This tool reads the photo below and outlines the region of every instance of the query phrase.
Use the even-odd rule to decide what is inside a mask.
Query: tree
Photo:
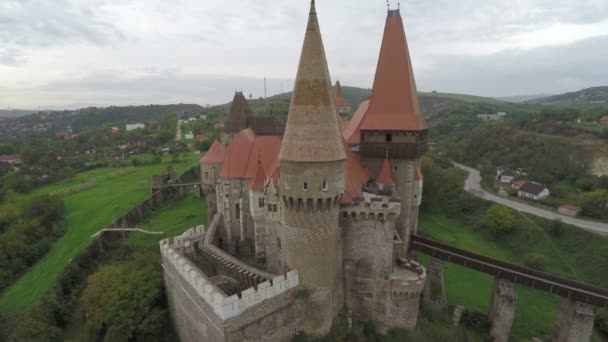
[[[0,206],[0,232],[4,231],[8,225],[9,225],[17,219],[17,212],[14,206],[10,204],[7,204]]]
[[[44,195],[36,196],[28,200],[24,205],[22,209],[22,216],[26,219],[32,220],[37,219],[47,230],[51,230],[56,224],[63,220],[65,213],[65,207],[63,201],[55,197]]]
[[[488,230],[496,235],[500,235],[507,234],[511,232],[515,229],[515,223],[514,216],[512,210],[504,206],[495,204],[488,209],[482,217],[480,223],[481,227]]]

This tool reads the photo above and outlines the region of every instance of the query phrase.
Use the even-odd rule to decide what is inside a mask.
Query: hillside
[[[424,113],[430,116],[454,111],[465,112],[471,114],[502,111],[509,112],[529,113],[535,110],[538,106],[518,104],[506,102],[491,98],[461,94],[430,92],[420,92],[419,98],[421,109]],[[371,89],[343,86],[343,93],[345,97],[353,106],[353,112],[363,101],[369,97],[371,93]],[[291,96],[291,92],[287,92],[270,97],[269,100],[289,102]]]
[[[537,100],[543,98],[550,97],[548,96],[553,96],[553,94],[532,94],[530,95],[506,96],[504,97],[496,97],[497,100],[508,102],[517,103],[523,103],[529,101]]]
[[[570,92],[566,93],[528,101],[525,103],[548,105],[564,107],[577,107],[581,108],[598,107],[608,108],[608,86],[604,86],[600,87],[593,87],[574,92]]]
[[[0,110],[0,118],[9,118],[20,117],[28,115],[36,112],[38,111],[28,110],[8,109],[9,110],[4,109],[6,110]]]

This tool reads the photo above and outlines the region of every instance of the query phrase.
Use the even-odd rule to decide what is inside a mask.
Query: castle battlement
[[[204,226],[202,229],[196,228],[191,229],[181,236],[175,238],[175,246],[171,245],[169,239],[161,240],[160,245],[161,252],[163,259],[163,264],[167,264],[177,271],[178,275],[182,277],[213,310],[216,315],[222,320],[226,320],[233,317],[237,316],[246,310],[264,301],[278,296],[291,289],[296,288],[299,284],[299,276],[296,270],[291,271],[284,275],[275,276],[271,281],[266,281],[257,285],[257,289],[253,287],[246,289],[239,295],[226,296],[223,291],[213,284],[204,272],[203,272],[186,257],[176,249],[178,242],[183,249],[192,244],[191,238],[204,235]]]
[[[423,292],[426,279],[426,270],[417,261],[410,260],[407,265],[395,267],[394,271],[390,274],[390,286],[391,294],[398,296],[417,297]]]
[[[395,220],[400,213],[401,209],[401,202],[397,200],[389,198],[385,196],[375,196],[368,201],[363,200],[355,201],[348,205],[342,205],[340,211],[343,217],[347,217],[353,219],[370,219],[374,220],[379,219]]]

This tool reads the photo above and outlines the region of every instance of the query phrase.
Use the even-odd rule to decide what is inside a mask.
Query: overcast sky
[[[90,105],[177,103],[217,104],[229,101],[236,88],[257,97],[263,95],[263,78],[268,77],[268,95],[292,89],[308,12],[309,0],[144,0],[0,0],[0,108],[68,107]],[[608,84],[608,0],[403,0],[401,6],[419,90],[465,93],[487,96],[503,96],[544,93],[557,93]],[[385,0],[317,0],[317,7],[332,79],[338,79],[345,85],[371,87],[380,45],[386,13]]]

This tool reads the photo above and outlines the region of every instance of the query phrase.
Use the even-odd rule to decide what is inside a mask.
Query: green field
[[[185,154],[180,161],[172,164],[167,159],[162,164],[138,167],[128,172],[123,172],[118,168],[103,168],[81,173],[69,180],[39,188],[26,195],[19,196],[14,200],[17,204],[22,203],[25,199],[37,194],[43,194],[70,186],[83,183],[93,179],[97,180],[97,186],[88,190],[75,194],[64,199],[67,210],[66,229],[65,235],[55,242],[51,250],[24,274],[11,286],[2,293],[0,299],[0,310],[9,314],[13,314],[40,299],[53,283],[65,266],[92,242],[91,235],[111,223],[149,195],[151,176],[159,173],[171,165],[179,172],[184,171],[195,163],[199,156]]]
[[[517,264],[523,265],[529,253],[536,253],[545,256],[547,270],[565,277],[581,280],[604,287],[607,276],[603,270],[607,266],[600,266],[605,258],[604,254],[608,249],[608,240],[573,228],[568,228],[557,237],[549,236],[540,226],[536,219],[529,218],[531,231],[518,232],[515,236],[507,241],[499,241],[488,238],[482,233],[439,214],[423,213],[420,218],[420,231],[431,238],[448,243],[452,246]],[[525,287],[517,286],[518,302],[512,333],[516,338],[548,337],[563,298]],[[446,295],[450,304],[463,306],[466,308],[486,312],[489,307],[494,277],[445,262]],[[421,258],[425,263],[428,258]],[[594,247],[598,248],[591,252]]]
[[[138,247],[156,246],[159,241],[166,238],[172,238],[182,233],[188,229],[206,223],[207,219],[207,209],[203,199],[197,199],[193,194],[189,194],[186,198],[182,199],[177,198],[169,202],[139,224],[138,227],[149,231],[158,232],[163,232],[163,235],[148,235],[136,233],[130,233],[128,238],[124,243],[129,246]]]

